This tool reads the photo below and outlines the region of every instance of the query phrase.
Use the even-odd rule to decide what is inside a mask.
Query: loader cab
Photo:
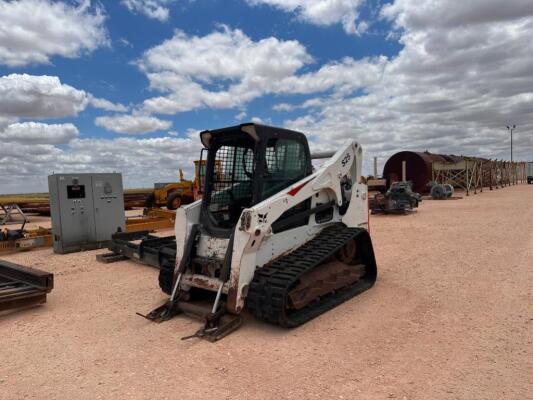
[[[307,140],[304,134],[298,132],[256,124],[244,124],[236,126],[212,131],[205,131],[200,134],[203,145],[208,149],[206,175],[201,214],[202,224],[209,234],[218,237],[229,237],[240,218],[242,211],[270,197],[312,173],[311,159]]]

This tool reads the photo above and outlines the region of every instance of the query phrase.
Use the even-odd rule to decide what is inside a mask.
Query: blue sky
[[[106,25],[111,43],[109,47],[100,48],[82,57],[71,59],[53,55],[50,65],[31,65],[12,68],[0,66],[0,76],[15,73],[60,76],[61,82],[117,103],[136,105],[155,94],[150,88],[147,78],[134,63],[147,50],[172,37],[175,29],[179,29],[190,35],[204,36],[218,29],[221,24],[241,30],[254,41],[274,36],[286,40],[299,40],[316,60],[301,71],[315,70],[325,63],[337,60],[347,56],[358,58],[386,55],[390,57],[396,55],[401,47],[397,40],[387,39],[390,23],[383,20],[374,20],[370,32],[363,36],[347,35],[340,24],[318,27],[298,19],[296,13],[288,13],[269,6],[251,6],[241,0],[198,0],[169,4],[170,17],[164,22],[130,11],[118,1],[108,1],[102,2],[106,15]],[[203,129],[219,127],[241,122],[235,119],[236,109],[201,109],[165,117],[172,122],[172,131],[184,132],[188,129]],[[309,96],[293,95],[267,95],[247,103],[248,117],[258,117],[280,126],[287,117],[296,117],[304,113],[295,111],[281,115],[272,112],[272,106],[281,102],[300,102]],[[89,108],[74,118],[54,118],[53,122],[75,122],[82,137],[107,137],[114,134],[94,124],[95,117],[110,114],[103,110]],[[371,18],[376,2],[365,4],[360,11],[364,19]],[[166,130],[147,133],[143,137],[166,136]]]
[[[533,43],[533,2],[524,0],[474,0],[459,3],[453,0],[135,0],[108,1],[72,0],[0,0],[0,139],[8,145],[0,149],[0,193],[46,190],[46,175],[54,171],[122,171],[127,187],[151,186],[152,182],[174,180],[180,167],[190,174],[200,147],[196,132],[252,120],[306,132],[313,148],[334,149],[346,139],[357,139],[365,149],[364,172],[371,173],[370,161],[375,155],[382,165],[393,152],[408,149],[508,159],[509,139],[505,124],[516,123],[515,154],[523,159],[533,159],[533,123]]]

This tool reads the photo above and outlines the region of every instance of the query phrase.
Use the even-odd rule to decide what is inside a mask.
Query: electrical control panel
[[[54,252],[59,253],[66,253],[88,249],[92,249],[106,246],[107,242],[111,239],[111,235],[119,230],[124,231],[125,227],[124,199],[123,195],[122,176],[118,173],[82,173],[80,174],[53,174],[48,177]]]

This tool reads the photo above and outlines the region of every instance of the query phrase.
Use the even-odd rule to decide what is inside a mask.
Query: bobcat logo
[[[258,222],[262,224],[267,222],[267,219],[268,213],[264,213],[266,214],[258,214]]]

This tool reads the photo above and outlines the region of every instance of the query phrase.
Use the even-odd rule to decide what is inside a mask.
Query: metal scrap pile
[[[448,199],[452,197],[454,193],[454,187],[450,184],[441,184],[437,182],[433,181],[430,185],[431,189],[430,188],[430,193],[431,197],[435,200],[441,200]]]
[[[417,208],[419,203],[422,199],[420,194],[413,191],[411,182],[393,182],[385,194],[377,193],[371,201],[370,207],[373,214],[380,213],[405,213],[413,211]]]

